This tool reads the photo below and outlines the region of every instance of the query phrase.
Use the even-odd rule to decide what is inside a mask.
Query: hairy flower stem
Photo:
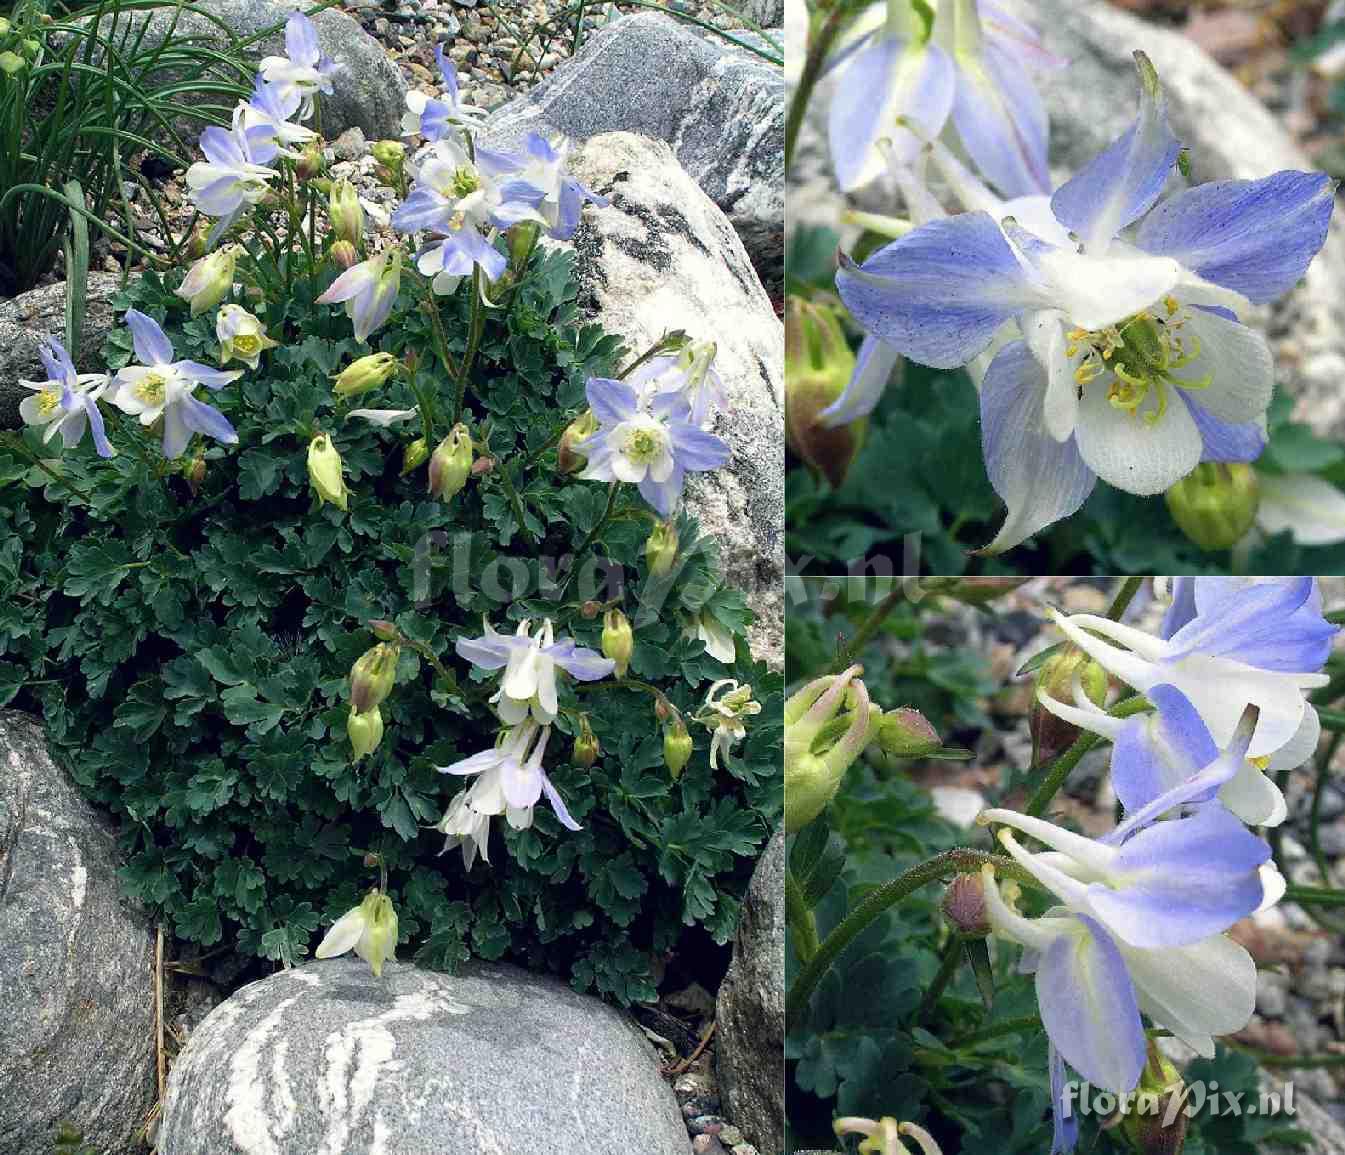
[[[1052,765],[1050,771],[1033,793],[1024,809],[1024,813],[1033,816],[1040,816],[1083,756],[1102,740],[1100,736],[1092,733],[1081,733],[1079,737]],[[1126,718],[1153,708],[1147,699],[1140,695],[1132,695],[1113,706],[1107,713],[1113,717]]]
[[[943,852],[911,868],[897,878],[871,891],[847,917],[822,941],[814,955],[798,974],[786,998],[786,1021],[798,1021],[818,984],[836,959],[854,939],[888,909],[922,887],[956,873],[974,873],[989,863],[1001,874],[1037,886],[1036,881],[1029,873],[1009,858],[984,851],[967,848],[954,848]]]
[[[905,595],[905,591],[900,581],[895,581],[891,590],[875,607],[850,640],[840,650],[826,672],[834,674],[846,669],[853,664],[857,656],[878,631],[886,619]]]
[[[821,76],[826,58],[842,27],[847,6],[837,2],[821,24],[810,29],[808,49],[801,74],[788,111],[785,132],[785,170],[787,175],[791,167],[796,144],[813,91]]]
[[[476,266],[473,270],[471,290],[471,298],[467,347],[457,371],[453,423],[461,422],[465,401],[467,383],[476,358],[484,325],[484,307],[482,292],[480,267]]]
[[[786,866],[785,885],[787,923],[792,934],[795,952],[800,962],[806,964],[816,955],[819,944],[815,916],[806,901],[803,890],[792,871]]]

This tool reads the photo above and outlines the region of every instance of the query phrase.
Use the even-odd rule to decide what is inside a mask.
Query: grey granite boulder
[[[578,140],[613,131],[638,133],[670,143],[686,171],[728,216],[739,233],[765,285],[777,296],[782,280],[784,200],[783,146],[784,82],[782,69],[717,38],[704,37],[669,17],[644,12],[615,21],[592,35],[578,55],[533,90],[497,110],[488,121],[487,138],[500,145],[514,144],[530,131],[558,131]]]
[[[658,1072],[654,1051],[635,1026],[619,1011],[560,982],[506,966],[472,965],[455,977],[389,962],[378,980],[358,958],[346,957],[277,973],[237,991],[198,1027],[173,1065],[158,1138],[159,1155],[375,1155],[521,1155],[525,1152],[687,1155],[690,1145],[673,1093]]]
[[[717,997],[717,1070],[726,1113],[760,1151],[783,1151],[784,1085],[783,1054],[785,1023],[785,839],[782,830],[772,838],[757,866],[742,908],[732,962]]]
[[[64,342],[64,282],[58,282],[0,301],[0,428],[11,428],[19,425],[18,404],[30,392],[17,384],[19,378],[40,381],[46,376],[38,354],[38,346],[41,339],[54,336]],[[118,274],[91,272],[86,283],[86,310],[83,335],[76,362],[79,371],[95,372],[104,369],[99,357],[104,339],[113,325],[111,302],[120,284]]]
[[[783,489],[783,328],[753,271],[742,244],[725,217],[680,166],[667,144],[625,132],[592,137],[572,158],[576,175],[612,201],[609,209],[587,209],[575,239],[581,303],[607,330],[621,335],[633,351],[642,352],[668,331],[683,329],[694,339],[718,342],[717,367],[729,394],[729,412],[718,417],[714,431],[731,446],[731,462],[719,471],[690,475],[686,490],[688,507],[719,545],[729,580],[743,590],[758,616],[750,638],[755,656],[779,666],[783,659],[784,494]]]
[[[77,1130],[87,1148],[104,1155],[142,1150],[138,1140],[156,1096],[151,935],[147,919],[119,898],[116,847],[111,831],[49,758],[40,725],[23,713],[0,711],[0,988],[5,1027],[0,1032],[0,1152],[50,1152],[59,1127]]]

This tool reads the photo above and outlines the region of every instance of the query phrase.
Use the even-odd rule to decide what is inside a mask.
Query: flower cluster
[[[1120,719],[1093,702],[1076,677],[1072,705],[1039,690],[1042,705],[1063,719],[1112,740],[1111,773],[1125,816],[1108,835],[1091,839],[1034,816],[1003,809],[986,810],[979,822],[999,827],[998,840],[1017,864],[1057,900],[1041,917],[1027,918],[1016,907],[1017,883],[997,880],[993,866],[982,867],[986,916],[995,933],[1025,947],[1021,970],[1035,975],[1039,1011],[1048,1035],[1056,1130],[1052,1152],[1073,1150],[1078,1128],[1061,1101],[1066,1064],[1098,1087],[1118,1094],[1135,1090],[1148,1056],[1142,1014],[1206,1056],[1213,1056],[1213,1038],[1244,1028],[1254,1010],[1256,970],[1251,956],[1226,933],[1235,922],[1278,901],[1286,889],[1266,842],[1247,828],[1283,822],[1285,801],[1264,770],[1298,766],[1314,749],[1321,726],[1305,693],[1329,680],[1321,671],[1337,629],[1323,618],[1316,582],[1308,579],[1179,578],[1159,636],[1090,614],[1052,615],[1068,639],[1100,666],[1144,696],[1152,711]],[[1019,833],[1050,848],[1034,854],[1019,843]]]

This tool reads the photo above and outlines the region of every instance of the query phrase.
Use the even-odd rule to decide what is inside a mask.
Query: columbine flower
[[[686,636],[695,638],[703,642],[707,653],[717,661],[731,666],[736,659],[736,646],[732,633],[718,622],[710,613],[703,611],[688,626],[684,632]]]
[[[207,243],[212,243],[227,230],[247,206],[255,205],[265,197],[270,179],[277,175],[276,170],[265,166],[278,152],[272,131],[264,126],[246,127],[244,107],[240,106],[235,111],[231,130],[213,125],[205,128],[199,142],[207,160],[193,163],[187,170],[186,179],[194,203],[205,216],[220,218],[212,230]]]
[[[106,438],[103,420],[97,404],[110,384],[106,374],[77,374],[67,351],[56,338],[46,338],[39,347],[39,355],[49,379],[41,383],[20,379],[19,385],[36,392],[34,396],[24,398],[19,405],[20,415],[25,424],[46,427],[42,440],[49,442],[59,430],[65,449],[77,445],[83,438],[86,428],[90,428],[97,453],[106,459],[116,452]]]
[[[1255,526],[1263,533],[1270,536],[1289,531],[1296,545],[1305,546],[1333,545],[1345,540],[1345,494],[1338,487],[1318,476],[1304,473],[1274,474],[1258,472],[1257,479],[1260,497],[1255,517]]]
[[[930,1134],[916,1124],[898,1121],[891,1116],[876,1120],[859,1117],[842,1117],[835,1120],[833,1125],[837,1138],[849,1134],[858,1134],[866,1136],[857,1149],[858,1155],[909,1155],[908,1148],[901,1141],[902,1135],[914,1139],[922,1155],[942,1155],[941,1150]]]
[[[713,731],[710,752],[711,769],[719,770],[719,753],[729,754],[736,743],[746,736],[745,718],[759,714],[763,707],[752,698],[752,687],[732,679],[720,679],[711,684],[701,709],[692,718]]]
[[[486,114],[485,110],[461,103],[457,73],[454,64],[445,55],[441,45],[436,45],[435,54],[443,82],[441,97],[436,98],[420,91],[409,91],[406,96],[407,111],[402,115],[402,129],[404,136],[419,134],[430,141],[440,140],[461,128],[474,128],[479,126]]]
[[[704,341],[689,345],[675,356],[655,356],[637,368],[625,379],[639,394],[642,405],[648,405],[657,397],[672,394],[685,399],[691,414],[691,423],[706,429],[716,413],[728,410],[727,396],[723,382],[713,365],[717,349],[714,342]]]
[[[318,140],[318,134],[313,130],[293,120],[303,103],[303,98],[295,88],[279,83],[270,83],[259,74],[255,80],[252,98],[242,104],[244,127],[249,130],[258,130],[252,138],[259,141],[269,140],[281,154],[293,157],[297,156],[302,147]]]
[[[544,793],[562,826],[573,831],[581,828],[568,811],[563,801],[540,764],[551,733],[550,725],[539,726],[535,721],[526,720],[504,733],[495,747],[438,769],[442,773],[464,776],[481,775],[467,794],[466,806],[480,815],[491,816],[503,814],[513,829],[525,829],[531,826],[534,806]],[[460,814],[457,824],[464,824]],[[484,831],[481,844],[484,848]]]
[[[447,836],[441,854],[461,845],[465,870],[471,870],[478,852],[483,861],[489,863],[488,850],[490,822],[491,815],[477,812],[470,805],[471,790],[463,790],[456,796],[435,828]]]
[[[871,709],[867,689],[860,677],[863,668],[854,664],[840,674],[817,678],[793,694],[785,704],[784,774],[785,784],[785,829],[792,833],[816,819],[834,797],[848,768],[863,751],[868,742],[871,728]],[[823,737],[837,720],[849,717],[845,729],[829,740]]]
[[[836,280],[841,295],[862,326],[895,350],[936,368],[964,365],[989,347],[1004,323],[1016,318],[1024,338],[1002,346],[985,372],[980,395],[983,447],[990,480],[1009,508],[1008,520],[986,551],[1001,552],[1080,507],[1098,477],[1133,494],[1159,494],[1190,472],[1201,460],[1247,461],[1256,458],[1265,443],[1263,419],[1272,391],[1272,360],[1264,338],[1235,320],[1250,304],[1270,302],[1293,286],[1323,242],[1334,202],[1332,182],[1322,173],[1281,172],[1259,181],[1228,181],[1187,189],[1154,207],[1181,150],[1168,125],[1165,100],[1151,63],[1137,52],[1142,92],[1139,116],[1133,126],[1050,198],[1025,198],[996,210],[971,212],[925,224],[878,251],[860,267],[845,260]],[[1127,240],[1117,234],[1140,221]]]
[[[173,360],[173,346],[154,319],[134,309],[127,309],[125,319],[132,332],[134,351],[140,363],[124,367],[116,375],[115,392],[110,398],[122,411],[137,417],[146,428],[163,418],[162,452],[166,458],[175,459],[184,452],[194,432],[228,444],[237,442],[237,435],[232,425],[217,409],[195,398],[192,393],[199,383],[214,391],[242,376],[242,370],[224,371],[189,360]]]
[[[1245,587],[1238,579],[1200,578],[1192,588],[1196,613],[1182,625],[1174,618],[1170,635],[1162,640],[1133,627],[1094,615],[1051,615],[1068,637],[1103,667],[1144,694],[1156,685],[1171,684],[1192,702],[1220,750],[1228,747],[1243,711],[1252,704],[1260,711],[1247,756],[1258,759],[1291,746],[1290,757],[1315,746],[1316,715],[1306,700],[1306,691],[1325,685],[1329,678],[1321,671],[1338,630],[1323,619],[1313,578],[1286,578]]]
[[[240,245],[226,245],[194,262],[175,294],[190,303],[191,316],[195,316],[219,304],[232,291],[237,258],[241,250]]]
[[[340,956],[353,948],[357,954],[368,962],[375,977],[380,977],[385,960],[394,959],[398,936],[398,918],[390,898],[376,888],[371,890],[359,906],[349,911],[335,922],[315,952],[317,960]]]
[[[398,247],[385,251],[344,271],[316,301],[320,303],[344,303],[346,313],[352,321],[356,340],[363,342],[387,320],[398,295],[401,276],[402,250]]]
[[[1009,197],[1044,191],[1050,185],[1047,164],[1047,118],[1039,97],[1024,71],[1025,60],[1050,67],[1059,63],[1042,50],[1034,32],[983,0],[943,0],[930,28],[906,0],[888,0],[882,23],[837,69],[836,91],[829,113],[830,150],[840,188],[848,191],[872,181],[884,168],[879,142],[888,140],[899,165],[914,160],[923,142],[938,137],[950,115],[963,145],[983,174]]]
[[[558,240],[569,240],[574,234],[580,221],[583,204],[587,201],[602,209],[610,204],[608,199],[593,192],[565,171],[572,142],[564,137],[553,140],[531,132],[526,139],[526,163],[520,175],[523,181],[541,191],[542,195],[534,206],[545,222],[548,236]]]
[[[333,93],[332,76],[343,67],[321,51],[316,28],[311,19],[296,10],[287,19],[285,31],[285,56],[264,56],[259,65],[259,73],[264,80],[275,85],[291,99],[296,94],[302,102],[301,119],[306,119],[311,113],[315,93]]]
[[[221,347],[220,364],[224,366],[230,359],[238,359],[254,371],[258,368],[261,353],[267,349],[277,347],[279,343],[268,336],[261,321],[241,306],[236,304],[226,304],[219,311],[216,322],[216,335]]]
[[[507,726],[521,723],[530,715],[543,725],[554,721],[558,709],[556,671],[557,666],[580,681],[596,681],[612,673],[615,663],[590,649],[578,646],[572,639],[555,640],[552,622],[546,618],[534,633],[530,633],[530,621],[526,619],[519,623],[515,636],[499,634],[483,619],[484,635],[478,638],[459,638],[455,647],[457,654],[479,668],[489,670],[505,669],[500,689],[490,700]]]
[[[635,388],[626,382],[592,377],[587,384],[587,398],[599,425],[598,432],[575,447],[588,458],[580,478],[607,481],[617,480],[637,484],[643,497],[665,518],[670,516],[682,492],[686,472],[713,470],[727,463],[730,448],[717,437],[697,427],[686,399],[679,394],[659,394],[644,407]]]

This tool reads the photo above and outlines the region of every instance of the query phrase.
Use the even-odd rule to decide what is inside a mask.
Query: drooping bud
[[[1257,477],[1252,465],[1242,462],[1206,462],[1199,465],[1185,478],[1166,491],[1165,499],[1173,520],[1188,538],[1202,550],[1209,551],[1228,549],[1238,542],[1253,525],[1260,499]]]
[[[582,469],[587,462],[587,457],[579,452],[575,447],[581,442],[593,435],[598,430],[598,422],[591,410],[586,410],[581,415],[573,420],[563,432],[557,447],[557,468],[563,474],[573,474]]]
[[[473,462],[471,469],[471,476],[481,476],[490,473],[494,468],[496,461],[494,457],[487,455],[482,455]]]
[[[404,477],[417,468],[429,458],[429,450],[427,441],[422,437],[408,443],[404,449],[402,467],[400,473]]]
[[[1186,1109],[1182,1109],[1185,1092],[1184,1082],[1176,1068],[1159,1049],[1154,1038],[1147,1041],[1147,1058],[1135,1093],[1135,1101],[1121,1118],[1121,1129],[1140,1155],[1179,1155],[1184,1146],[1189,1120]]]
[[[310,443],[307,459],[308,474],[313,489],[321,501],[333,504],[343,511],[348,509],[348,489],[345,484],[343,474],[343,461],[327,434],[317,434]]]
[[[237,259],[240,249],[238,245],[229,244],[201,258],[192,265],[182,283],[175,291],[175,295],[190,302],[191,315],[195,316],[218,305],[230,292],[233,286]]]
[[[198,454],[191,461],[183,473],[194,497],[198,494],[206,476],[207,468],[204,455]]]
[[[594,764],[601,753],[600,743],[592,731],[587,715],[580,715],[580,728],[574,739],[572,756],[575,763],[581,766],[590,767]]]
[[[510,228],[507,235],[509,250],[509,272],[515,279],[523,272],[536,245],[540,232],[540,223],[536,221],[522,221]]]
[[[816,818],[836,795],[846,771],[870,741],[872,712],[866,687],[860,679],[862,667],[853,665],[839,675],[818,677],[791,696],[785,704],[784,773],[785,799],[785,830],[792,834]]]
[[[786,428],[788,444],[794,453],[836,487],[840,486],[863,445],[868,425],[867,417],[834,429],[820,424],[819,414],[840,397],[855,370],[856,362],[834,309],[790,296],[786,311]]]
[[[334,264],[343,269],[348,269],[352,267],[358,262],[359,256],[358,250],[354,244],[348,241],[337,240],[329,247],[328,256]]]
[[[989,934],[991,929],[986,914],[984,885],[978,874],[960,873],[948,884],[943,897],[942,910],[945,917],[955,930],[964,936]]]
[[[405,159],[405,147],[402,142],[394,140],[383,140],[374,143],[369,150],[379,165],[378,175],[386,182],[400,185]]]
[[[210,227],[206,222],[202,222],[194,228],[187,242],[187,253],[194,259],[204,257],[208,250],[208,239]]]
[[[394,685],[400,648],[395,642],[381,642],[362,654],[351,669],[351,704],[354,714],[364,714],[379,706],[387,697]]]
[[[371,631],[380,641],[398,641],[401,637],[400,632],[394,623],[385,619],[372,619],[367,623]]]
[[[675,714],[665,726],[663,733],[663,748],[665,764],[674,780],[679,779],[693,752],[693,741],[686,725],[680,714]]]
[[[449,433],[437,446],[430,458],[428,470],[428,491],[430,495],[445,502],[450,501],[464,487],[473,467],[473,443],[467,427],[460,423],[453,426]]]
[[[625,677],[634,646],[633,631],[625,614],[620,609],[612,608],[605,613],[601,641],[602,654],[615,663],[615,671],[618,678]]]
[[[1096,706],[1104,705],[1108,688],[1108,676],[1105,670],[1077,647],[1070,645],[1055,654],[1042,665],[1035,680],[1033,703],[1029,712],[1029,726],[1040,761],[1053,759],[1070,746],[1079,736],[1079,728],[1048,710],[1039,700],[1042,693],[1069,706],[1076,703],[1075,687],[1076,679],[1084,694]]]
[[[352,710],[348,716],[347,731],[352,747],[352,761],[358,761],[375,751],[382,739],[384,727],[380,709],[376,706],[364,713],[357,713]]]
[[[22,56],[10,50],[0,52],[0,72],[11,76],[16,74],[26,66],[26,62]]]
[[[875,720],[873,740],[884,754],[892,758],[920,758],[932,753],[941,747],[942,742],[936,730],[920,711],[907,707],[900,707],[884,712]]]
[[[675,562],[679,545],[679,538],[676,526],[672,521],[661,521],[652,530],[646,542],[645,555],[651,576],[659,577],[666,576],[671,570]]]
[[[1023,585],[1031,579],[1027,577],[1009,577],[973,577],[960,579],[945,589],[940,589],[939,593],[968,605],[976,606],[985,605]]]
[[[398,369],[398,360],[389,352],[380,352],[363,356],[354,361],[335,377],[334,393],[338,396],[346,398],[364,393],[383,384]]]
[[[296,162],[295,171],[297,177],[302,181],[309,181],[320,175],[325,166],[325,159],[321,148],[315,142],[303,151]]]
[[[333,183],[328,202],[329,219],[334,233],[338,241],[345,241],[357,247],[362,241],[365,222],[365,214],[355,187],[349,180],[341,179]]]

